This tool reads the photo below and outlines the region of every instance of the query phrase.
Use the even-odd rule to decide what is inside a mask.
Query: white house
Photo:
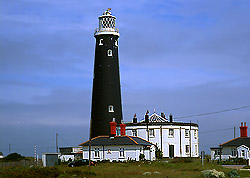
[[[153,144],[141,138],[132,136],[128,136],[124,135],[125,136],[99,136],[91,139],[91,160],[96,161],[108,160],[111,161],[119,161],[134,160],[139,161],[139,157],[141,153],[142,154],[144,155],[146,160],[155,160],[155,148]],[[83,154],[83,159],[89,159],[89,151],[90,145],[89,140],[85,142],[78,145],[82,146]]]
[[[165,117],[163,113],[160,115],[154,113],[148,117],[148,122],[145,121],[145,119],[137,123],[137,119],[135,116],[132,123],[126,123],[126,135],[140,137],[146,140],[155,144],[163,153],[163,157],[167,157],[171,158],[178,157],[199,157],[199,145],[198,128],[198,124],[192,123],[174,122],[171,114],[169,120]]]
[[[59,156],[61,160],[61,161],[65,162],[63,161],[69,161],[71,158],[71,160],[80,159],[82,158],[82,147],[61,147],[59,148],[60,152],[60,156]]]
[[[218,146],[220,147],[214,147],[210,148],[211,150],[211,158],[212,160],[216,160],[220,159],[224,160],[232,158],[238,158],[249,159],[250,157],[250,137],[247,137],[247,129],[246,122],[244,126],[243,127],[243,123],[241,123],[240,130],[240,137],[236,138],[233,139],[220,145]]]

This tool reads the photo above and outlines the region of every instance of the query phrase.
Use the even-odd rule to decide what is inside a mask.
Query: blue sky
[[[0,142],[0,150],[7,156],[10,143],[12,152],[18,152],[24,155],[33,155],[35,143],[40,156],[45,151],[55,151],[55,133],[59,134],[59,146],[75,146],[88,139],[91,104],[91,98],[95,44],[94,31],[98,26],[98,17],[102,14],[104,9],[112,8],[112,12],[117,18],[117,27],[120,31],[119,46],[119,52],[123,113],[125,121],[131,121],[135,112],[140,120],[148,109],[152,114],[155,108],[157,113],[165,112],[168,116],[171,112],[176,117],[186,116],[216,111],[250,105],[250,20],[250,2],[246,0],[224,0],[218,1],[202,0],[167,0],[152,1],[146,0],[133,1],[69,0],[16,0],[8,1],[0,0]],[[250,124],[250,108],[245,108],[228,112],[184,119],[177,121],[198,122],[200,129],[200,150],[209,151],[209,147],[214,146],[233,138],[233,127],[239,128],[241,120]],[[221,129],[221,131],[207,132]],[[239,129],[235,135],[239,136]]]

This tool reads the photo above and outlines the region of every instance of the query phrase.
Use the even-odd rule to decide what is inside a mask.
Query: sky
[[[250,89],[250,0],[222,0],[218,1],[204,0],[140,0],[136,1],[106,0],[14,0],[8,1],[0,0],[0,150],[5,156],[12,152],[17,152],[25,156],[33,156],[35,144],[40,158],[43,152],[55,152],[57,132],[59,147],[70,146],[77,146],[88,139],[90,118],[95,45],[94,31],[98,26],[98,17],[108,8],[112,8],[112,14],[117,17],[116,26],[120,31],[119,46],[119,54],[123,115],[124,122],[130,122],[136,112],[138,120],[142,120],[146,111],[169,114],[173,114],[175,121],[199,123],[199,149],[209,154],[209,148],[234,138],[234,127],[236,127],[236,137],[239,137],[239,127],[241,122],[246,122],[250,127],[250,106],[250,97],[249,93]],[[245,108],[205,115],[184,118],[188,116],[233,109],[241,107]]]

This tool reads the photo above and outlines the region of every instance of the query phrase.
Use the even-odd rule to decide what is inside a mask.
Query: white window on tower
[[[118,40],[115,40],[115,46],[118,46]]]
[[[185,129],[185,137],[189,137],[190,133],[189,135],[189,129]]]
[[[190,145],[185,145],[185,153],[188,154],[190,153]]]
[[[114,112],[114,108],[113,105],[109,105],[108,108],[109,113],[110,112]]]
[[[149,129],[149,136],[151,137],[155,137],[154,129]]]
[[[198,152],[198,145],[195,145],[195,153],[197,156]]]
[[[198,130],[194,130],[194,136],[196,140],[198,136]]]
[[[134,129],[132,131],[132,136],[137,136],[137,131],[138,130]]]
[[[174,137],[174,129],[169,129],[169,137]]]
[[[100,39],[99,41],[99,45],[103,45],[103,39]]]
[[[107,52],[108,57],[109,56],[112,56],[112,50],[110,48]]]

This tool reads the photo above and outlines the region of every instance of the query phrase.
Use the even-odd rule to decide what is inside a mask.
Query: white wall
[[[241,146],[240,146],[236,148],[236,146],[224,147],[222,148],[221,159],[224,160],[231,158],[236,158],[236,157],[240,158],[249,159],[250,157],[250,152],[248,147],[244,145],[243,145]],[[214,155],[215,151],[213,150],[211,150],[211,158],[213,161],[214,157]],[[235,149],[237,153],[236,156],[232,156],[232,149]],[[242,151],[244,151],[244,156],[242,155]],[[219,159],[219,157],[218,155],[215,159]]]
[[[62,162],[69,161],[70,157],[73,162],[74,158],[74,155],[62,155],[61,154],[60,159]]]
[[[155,159],[155,153],[154,146],[151,147],[151,152],[148,150],[143,150],[143,146],[130,146],[125,145],[123,146],[92,146],[91,149],[91,160],[95,161],[102,160],[108,160],[112,161],[114,160],[119,161],[134,160],[139,161],[139,157],[140,153],[144,154],[146,159],[149,160],[150,160],[150,156],[152,161],[153,160]],[[89,148],[88,146],[84,146],[83,149],[83,159],[89,159]],[[95,154],[95,149],[98,149],[99,147],[99,157],[96,157]],[[120,153],[120,148],[124,148],[124,156],[121,156]]]
[[[165,125],[159,126],[161,125],[157,125],[153,126],[149,126],[149,129],[154,129],[155,136],[153,137],[149,137],[149,141],[157,145],[161,150],[162,147],[163,157],[169,157],[169,145],[174,145],[174,156],[177,157],[190,157],[190,154],[186,154],[186,153],[185,149],[186,145],[190,145],[190,137],[185,137],[185,129],[190,129],[190,126],[181,126],[169,125]],[[198,131],[198,127],[191,126],[191,156],[194,157],[199,157],[199,144]],[[142,138],[146,140],[148,140],[147,131],[146,126],[128,126],[126,127],[127,135],[132,136],[132,130],[135,129],[137,130],[137,136]],[[172,137],[169,136],[169,129],[173,129],[174,131],[174,136]],[[196,129],[197,136],[195,138],[194,133]]]

